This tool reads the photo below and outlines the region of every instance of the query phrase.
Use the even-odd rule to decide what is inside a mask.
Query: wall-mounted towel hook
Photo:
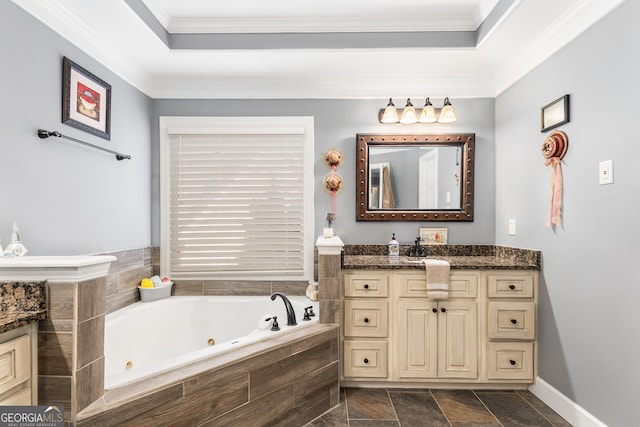
[[[54,131],[53,132],[41,129],[38,129],[37,134],[41,139],[45,139],[51,136],[67,139],[80,144],[103,151],[110,153],[115,155],[117,160],[131,159],[131,155],[124,154],[111,150],[95,145],[61,134],[60,132]]]

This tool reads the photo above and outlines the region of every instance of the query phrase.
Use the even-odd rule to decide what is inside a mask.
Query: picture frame
[[[560,126],[570,121],[569,108],[569,95],[567,94],[540,108],[541,110],[541,131],[543,133]]]
[[[63,57],[62,123],[76,128],[110,141],[111,107],[111,85],[72,61],[68,57]]]
[[[447,244],[447,228],[420,228],[419,233],[421,240],[420,245],[443,245]]]

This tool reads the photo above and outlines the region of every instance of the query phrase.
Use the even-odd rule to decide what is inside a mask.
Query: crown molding
[[[283,17],[275,18],[199,17],[177,18],[172,19],[167,29],[172,34],[227,34],[294,33],[356,32],[370,32],[374,33],[385,32],[436,31],[475,31],[478,26],[476,22],[471,22],[463,16],[433,16],[427,19],[417,17],[408,19],[400,16],[374,17],[352,17],[348,18],[335,16],[320,19],[316,17]]]
[[[35,2],[30,0],[11,0],[51,29],[133,86],[148,95],[151,89],[151,76],[141,68],[119,54],[119,49],[95,31],[93,27],[79,19],[75,13],[62,2],[57,2],[53,0],[40,0]]]
[[[155,79],[150,96],[155,99],[371,99],[388,98],[390,94],[416,94],[416,88],[420,88],[420,92],[434,98],[449,96],[457,98],[493,98],[495,92],[494,79],[475,77],[429,78],[360,78],[356,77],[335,79],[328,77],[313,77],[301,79],[292,79],[286,75],[280,78],[220,78],[204,79],[200,78],[168,79]]]
[[[162,6],[160,2],[149,0],[136,0],[142,2],[146,7],[155,17],[162,25],[167,31],[171,24],[172,19],[168,11]]]
[[[606,15],[626,0],[609,0],[605,2],[597,0],[583,0],[576,4],[564,14],[558,17],[545,31],[541,33],[515,55],[509,61],[496,75],[496,97],[531,71]]]

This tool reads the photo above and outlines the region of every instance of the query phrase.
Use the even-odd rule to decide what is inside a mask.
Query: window
[[[309,280],[313,274],[313,117],[160,117],[161,158],[161,274],[176,279],[214,279]]]

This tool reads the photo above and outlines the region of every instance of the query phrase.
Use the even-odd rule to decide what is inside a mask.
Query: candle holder
[[[325,220],[327,221],[328,226],[323,229],[323,237],[328,238],[334,237],[333,236],[333,231],[332,224],[336,217],[334,212],[326,212]]]

